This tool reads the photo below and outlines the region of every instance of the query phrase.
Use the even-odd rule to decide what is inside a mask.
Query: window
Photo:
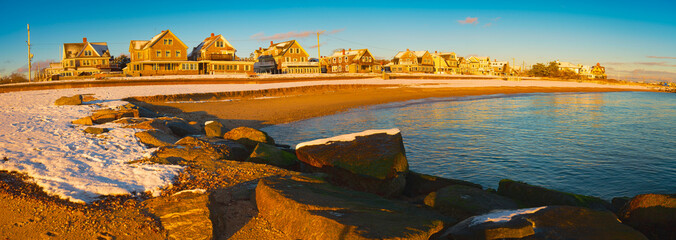
[[[217,41],[216,43],[216,47],[224,47],[224,42],[222,41]]]
[[[164,39],[164,45],[172,45],[173,41],[172,39]]]
[[[156,51],[156,57],[161,57],[161,51],[157,50],[159,51]]]
[[[347,64],[348,60],[348,56],[343,57],[346,59],[344,60]]]
[[[153,64],[152,67],[153,65],[152,70],[159,70],[158,64]]]
[[[285,60],[285,62],[290,62],[290,57],[286,57]]]
[[[139,51],[137,54],[137,59],[141,59],[141,54]]]
[[[180,57],[181,55],[181,51],[176,51],[176,57]]]
[[[301,62],[305,62],[305,58],[303,57],[301,57],[300,60]]]
[[[250,66],[249,65],[245,65],[244,69],[245,67],[245,71],[249,71],[250,70]]]
[[[92,56],[92,51],[91,50],[88,50],[84,51],[84,56]]]
[[[299,59],[295,58],[294,57],[293,62],[298,62],[298,60]]]
[[[170,57],[171,55],[171,51],[166,51],[165,54],[166,57]]]
[[[342,71],[342,66],[340,65],[339,64],[338,69],[339,72]]]
[[[336,58],[334,56],[333,61],[333,63],[336,63]]]
[[[300,49],[298,49],[300,48],[296,49],[296,53],[300,53]]]
[[[338,60],[339,63],[342,63],[342,58],[339,57]]]
[[[227,65],[227,70],[229,71],[234,70],[234,66],[232,65]]]
[[[169,64],[166,65],[166,70],[174,70],[174,64],[169,63]]]

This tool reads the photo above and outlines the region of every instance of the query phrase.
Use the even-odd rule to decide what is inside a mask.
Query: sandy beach
[[[409,80],[393,82],[368,82],[347,85],[327,85],[255,91],[250,91],[240,95],[224,95],[178,94],[160,97],[139,97],[135,100],[146,102],[145,106],[172,116],[178,116],[192,121],[201,122],[218,119],[228,128],[243,126],[258,128],[273,124],[285,123],[333,114],[351,109],[387,103],[432,98],[460,97],[482,95],[563,92],[604,92],[627,91],[655,91],[645,87],[625,85],[610,85],[557,81],[529,81],[511,82],[499,80],[449,81],[421,81]]]

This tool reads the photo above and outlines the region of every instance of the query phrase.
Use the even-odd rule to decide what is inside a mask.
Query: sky
[[[160,1],[105,1],[100,3],[80,0],[64,2],[42,1],[15,1],[3,0],[0,12],[0,76],[27,70],[26,23],[31,25],[31,50],[34,55],[33,63],[46,66],[48,62],[61,60],[60,47],[65,43],[81,42],[84,36],[91,42],[107,42],[112,55],[127,54],[130,40],[148,40],[163,30],[169,29],[189,47],[189,51],[212,33],[221,34],[236,48],[238,57],[248,57],[256,48],[269,46],[270,41],[298,40],[312,58],[317,56],[317,31],[325,31],[319,38],[321,56],[329,55],[336,49],[353,49],[368,48],[376,58],[391,59],[396,53],[407,49],[446,52],[452,51],[461,56],[477,55],[527,66],[557,60],[587,65],[600,64],[605,67],[610,78],[640,81],[676,81],[676,1],[579,1],[575,0],[563,1],[386,1],[203,1],[198,3],[170,0]]]

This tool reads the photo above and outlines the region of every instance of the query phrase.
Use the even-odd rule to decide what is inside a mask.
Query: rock
[[[123,109],[121,110],[103,109],[93,113],[92,118],[93,122],[97,124],[101,124],[110,122],[126,117],[139,117],[139,115],[138,110],[134,109],[129,110]]]
[[[86,117],[82,118],[72,121],[73,124],[77,124],[89,126],[93,125],[93,121],[91,117]]]
[[[179,139],[174,136],[161,131],[155,130],[148,130],[150,131],[138,132],[134,135],[139,139],[139,141],[151,147],[156,147],[173,145]]]
[[[504,179],[499,182],[498,194],[514,199],[527,207],[533,207],[553,205],[560,205],[586,207],[598,210],[612,210],[612,206],[608,202],[596,197],[580,195],[553,190],[537,186],[530,185],[526,183],[514,181],[508,179]]]
[[[580,207],[564,206],[548,206],[536,208],[495,212],[468,218],[447,230],[441,235],[441,239],[467,240],[472,239],[485,239],[489,240],[496,239],[613,239],[617,240],[632,239],[647,239],[641,233],[619,222],[615,215],[608,211],[598,211]]]
[[[483,214],[496,210],[517,209],[518,205],[513,200],[478,188],[461,185],[450,185],[428,195],[424,200],[425,205],[429,206],[443,214],[458,219],[465,219],[472,216]]]
[[[177,119],[173,119],[166,122],[166,126],[176,135],[180,137],[184,137],[189,136],[196,135],[200,134],[200,132],[182,119],[176,118]]]
[[[212,239],[213,225],[210,216],[209,203],[209,195],[198,190],[196,191],[185,191],[177,193],[171,196],[164,197],[152,198],[143,202],[144,207],[148,212],[156,217],[167,232],[169,239]]]
[[[241,144],[231,140],[222,139],[218,138],[208,138],[205,140],[219,148],[226,149],[229,154],[226,158],[230,160],[245,161],[250,155],[250,153],[245,146]]]
[[[256,188],[255,196],[259,214],[277,228],[293,239],[427,239],[433,234],[441,230],[444,225],[444,217],[430,211],[401,202],[385,199],[373,194],[355,191],[334,186],[319,178],[307,176],[294,176],[292,177],[273,177],[261,179]]]
[[[113,121],[113,123],[123,124],[126,125],[130,125],[142,123],[148,121],[150,121],[150,119],[146,118],[137,118],[129,117],[125,117],[117,120]]]
[[[58,106],[65,105],[81,105],[83,101],[83,96],[81,95],[76,95],[69,97],[63,96],[56,100],[54,104]]]
[[[220,122],[216,121],[208,121],[204,123],[206,124],[205,125],[204,129],[207,137],[222,137],[225,130],[223,126]]]
[[[142,122],[129,125],[125,126],[125,128],[145,129],[150,130],[158,130],[162,131],[166,133],[170,133],[174,132],[168,127],[167,128],[167,123],[165,120],[157,119],[148,119],[150,120],[142,121]]]
[[[447,186],[454,185],[461,185],[473,187],[480,189],[482,189],[481,185],[461,180],[452,179],[440,177],[409,171],[406,177],[406,186],[403,193],[407,196],[412,197],[422,195],[426,195],[437,190]]]
[[[132,103],[130,103],[120,106],[118,106],[117,110],[136,110],[139,114],[140,117],[150,118],[154,118],[158,116],[157,113],[146,108],[136,105]]]
[[[247,127],[238,127],[231,130],[226,133],[222,136],[225,139],[230,139],[235,141],[244,145],[248,148],[251,149],[255,148],[258,143],[265,143],[273,145],[275,144],[274,140],[266,133],[262,131]]]
[[[296,156],[271,145],[263,143],[259,143],[256,147],[253,152],[246,161],[257,163],[267,164],[275,166],[288,168],[298,164],[299,162]]]
[[[296,153],[300,161],[310,166],[311,170],[324,172],[330,174],[328,179],[331,183],[341,186],[345,186],[356,190],[374,193],[384,196],[396,196],[401,194],[406,184],[406,175],[409,170],[401,135],[398,129],[389,130],[372,130],[302,143],[296,147]]]
[[[676,194],[643,194],[638,195],[631,199],[620,212],[619,216],[622,222],[640,231],[651,239],[676,239]]]
[[[630,197],[616,197],[611,200],[612,209],[619,217],[619,213],[631,199]]]
[[[197,166],[203,168],[211,169],[214,168],[216,162],[223,160],[237,158],[232,156],[231,147],[225,144],[215,144],[193,137],[185,137],[175,142],[175,146],[164,146],[155,151],[148,160],[152,162],[164,164],[171,164],[189,166]]]
[[[109,131],[109,129],[105,128],[88,127],[82,131],[86,132],[84,133],[95,134],[101,134]]]

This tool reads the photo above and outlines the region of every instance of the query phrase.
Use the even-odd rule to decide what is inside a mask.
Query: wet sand
[[[214,98],[207,101],[195,102],[180,102],[190,100],[191,96],[185,96],[166,99],[154,99],[150,101],[143,101],[151,105],[145,105],[157,111],[170,115],[177,116],[201,123],[210,120],[218,119],[228,128],[243,126],[258,128],[273,124],[286,123],[311,118],[334,114],[352,109],[387,103],[429,98],[452,97],[459,97],[479,95],[532,93],[561,92],[601,92],[638,91],[630,88],[625,89],[613,87],[604,88],[594,87],[501,87],[445,87],[425,88],[406,86],[391,86],[354,85],[350,86],[312,87],[276,92],[257,93],[253,92],[236,97]]]

